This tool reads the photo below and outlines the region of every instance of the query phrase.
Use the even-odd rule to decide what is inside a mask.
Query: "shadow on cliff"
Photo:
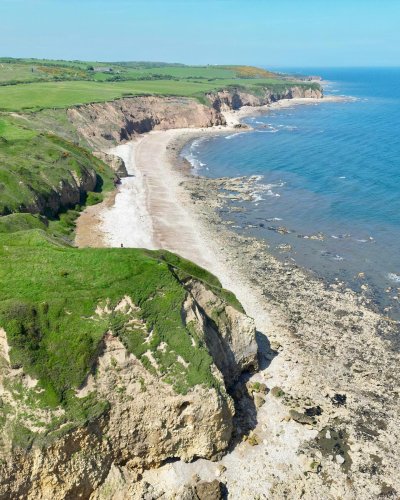
[[[235,404],[235,416],[233,420],[234,426],[233,434],[229,448],[231,450],[242,441],[244,436],[248,436],[256,427],[258,422],[257,417],[257,410],[256,397],[251,394],[252,390],[252,386],[251,379],[255,372],[244,372],[230,392]],[[271,345],[266,335],[259,331],[256,331],[256,339],[258,347],[258,353],[259,371],[264,370],[268,368],[273,360],[279,353],[272,349]]]
[[[263,370],[267,369],[270,365],[273,359],[278,355],[278,351],[273,350],[269,341],[266,335],[261,332],[257,331],[256,334],[256,341],[258,346],[258,350],[259,370]]]

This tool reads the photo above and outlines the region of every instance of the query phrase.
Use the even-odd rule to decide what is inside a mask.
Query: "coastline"
[[[227,126],[208,129],[179,129],[151,132],[134,142],[113,149],[114,154],[125,155],[129,177],[124,179],[115,197],[87,210],[78,222],[77,246],[140,246],[148,248],[164,248],[180,254],[213,272],[227,288],[235,293],[249,315],[254,317],[260,336],[262,368],[252,379],[283,390],[283,397],[276,397],[270,392],[258,412],[255,433],[260,443],[256,446],[242,442],[218,462],[199,460],[190,464],[178,462],[144,473],[144,480],[154,485],[161,484],[171,492],[197,474],[207,481],[219,477],[226,482],[233,498],[255,498],[261,491],[275,499],[286,493],[295,497],[303,491],[310,497],[351,497],[354,487],[359,493],[368,482],[371,497],[380,494],[380,488],[364,476],[352,476],[353,485],[346,484],[346,478],[352,471],[371,464],[371,456],[381,456],[394,475],[399,465],[390,447],[399,433],[395,418],[388,417],[396,414],[396,393],[394,389],[382,394],[381,386],[395,388],[397,355],[391,353],[387,341],[375,333],[377,328],[390,335],[391,324],[372,311],[365,299],[337,283],[328,287],[322,282],[312,278],[299,268],[280,263],[268,253],[265,244],[253,238],[241,237],[226,228],[214,210],[221,201],[213,181],[187,175],[178,154],[187,141],[209,134],[236,132],[241,118],[296,104],[319,104],[315,99],[303,100],[287,100],[264,107],[247,109],[226,113]],[[293,411],[302,412],[305,407],[321,409],[315,424],[295,420]],[[367,434],[358,432],[361,426],[378,432],[380,440],[370,441]],[[328,444],[327,431],[342,433],[340,440]],[[317,462],[327,476],[326,480],[310,466]],[[382,404],[388,415],[385,425],[380,424]],[[344,404],[335,404],[336,395],[346,395]],[[96,226],[85,225],[85,218]],[[335,443],[341,452],[334,453]],[[89,231],[93,238],[84,239]]]
[[[300,98],[284,99],[262,106],[244,106],[237,110],[224,112],[227,124],[233,126],[240,123],[243,118],[251,116],[256,116],[270,112],[268,111],[278,110],[300,105],[318,105],[322,103],[330,103],[345,102],[350,100],[350,97],[328,95],[323,97],[322,99],[308,98]]]
[[[322,99],[308,98],[283,99],[264,106],[245,106],[237,110],[223,111],[226,122],[226,126],[216,126],[205,128],[184,128],[154,131],[141,135],[134,140],[114,147],[104,152],[121,157],[125,162],[129,176],[121,179],[121,185],[100,204],[88,207],[82,213],[77,222],[77,233],[75,242],[78,247],[90,246],[99,247],[120,245],[153,249],[160,247],[168,236],[165,231],[159,230],[157,226],[166,224],[167,217],[160,214],[160,209],[155,202],[151,205],[157,211],[153,213],[149,205],[149,198],[153,193],[157,196],[157,188],[163,192],[170,190],[167,182],[163,189],[160,180],[167,175],[179,183],[186,179],[184,167],[178,158],[183,147],[192,140],[210,135],[250,131],[251,127],[243,126],[241,121],[244,117],[257,115],[298,105],[317,105],[328,102],[344,102],[349,99],[341,96],[327,96]],[[159,177],[154,175],[154,168],[148,164],[156,160]],[[169,230],[174,231],[174,224],[169,224]],[[179,172],[176,167],[179,162]],[[157,219],[153,225],[153,219]]]

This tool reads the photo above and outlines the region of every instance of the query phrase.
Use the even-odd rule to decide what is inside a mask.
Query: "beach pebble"
[[[261,407],[265,402],[265,398],[263,396],[259,395],[255,395],[254,400],[255,405],[257,409]]]
[[[216,470],[215,475],[218,477],[222,475],[226,470],[226,467],[223,465],[219,465]]]
[[[336,455],[336,462],[340,465],[344,463],[345,461],[344,457],[340,455]]]

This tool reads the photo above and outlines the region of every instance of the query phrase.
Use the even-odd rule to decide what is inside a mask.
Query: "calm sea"
[[[245,209],[242,213],[221,214],[232,221],[236,231],[268,240],[271,252],[282,260],[291,260],[330,281],[337,279],[344,280],[354,289],[359,290],[362,285],[368,285],[371,295],[378,306],[394,317],[400,319],[400,162],[400,69],[314,69],[302,70],[307,74],[319,74],[329,82],[325,87],[325,94],[353,96],[354,100],[343,103],[329,103],[294,107],[246,119],[255,131],[198,140],[187,146],[183,153],[193,164],[198,174],[213,177],[259,175],[257,198],[252,202],[231,202]],[[281,235],[273,229],[281,226],[290,232]]]

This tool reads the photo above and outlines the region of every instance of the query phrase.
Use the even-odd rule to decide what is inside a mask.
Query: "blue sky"
[[[94,60],[146,60],[206,64],[253,64],[267,66],[400,66],[400,0],[108,0],[0,0],[0,56],[37,57]]]

